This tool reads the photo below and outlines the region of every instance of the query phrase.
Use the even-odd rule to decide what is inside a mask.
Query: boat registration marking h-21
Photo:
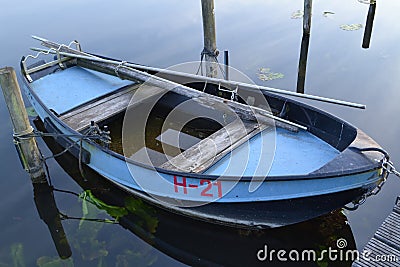
[[[195,189],[200,187],[204,188],[199,192],[201,197],[216,197],[221,198],[222,196],[222,185],[221,181],[204,179],[199,180],[199,184],[188,184],[187,179],[186,177],[180,177],[174,176],[174,189],[175,193],[179,193],[188,194],[188,188],[192,188]]]

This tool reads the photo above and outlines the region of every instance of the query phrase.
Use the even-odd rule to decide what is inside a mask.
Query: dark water
[[[400,181],[392,175],[380,194],[367,200],[357,211],[334,214],[295,226],[262,232],[249,232],[213,227],[151,209],[115,190],[104,192],[96,177],[90,177],[92,183],[81,185],[74,161],[61,160],[68,173],[54,160],[48,162],[53,183],[56,188],[81,193],[88,189],[92,197],[91,202],[101,201],[112,207],[123,207],[127,215],[117,224],[83,221],[71,219],[61,221],[72,252],[72,258],[61,263],[46,224],[40,218],[35,204],[33,189],[28,176],[21,168],[11,139],[12,129],[2,96],[0,96],[0,149],[1,153],[0,206],[0,266],[72,266],[72,262],[77,266],[172,266],[216,263],[222,265],[256,265],[256,252],[266,244],[273,249],[306,248],[319,249],[334,246],[337,239],[342,237],[347,240],[349,250],[357,247],[360,251],[391,210],[400,188]],[[65,43],[75,39],[81,42],[84,50],[154,66],[165,67],[184,62],[198,60],[202,49],[202,29],[200,1],[76,1],[61,2],[45,1],[18,1],[3,4],[0,12],[1,38],[1,66],[9,65],[17,68],[20,57],[29,53],[28,48],[39,45],[29,38],[33,34]],[[397,20],[400,3],[396,1],[378,1],[371,40],[370,49],[361,49],[364,28],[369,6],[358,1],[337,0],[314,3],[306,82],[306,93],[364,103],[368,107],[364,111],[318,103],[313,104],[339,116],[365,131],[390,153],[392,159],[400,167],[400,148],[396,141],[400,131],[399,79],[400,55],[398,44],[400,37],[400,25]],[[291,19],[292,13],[303,8],[303,1],[246,1],[216,0],[217,45],[220,50],[229,49],[231,65],[242,71],[258,84],[295,91],[302,32],[302,19]],[[74,195],[54,191],[58,211],[71,217],[112,219],[106,212]],[[272,73],[281,73],[280,78],[270,81],[258,80],[259,68],[269,68]],[[339,28],[344,24],[362,24],[362,29],[347,31]],[[44,154],[51,154],[44,143],[39,143]],[[349,266],[348,262],[335,262],[331,266]],[[318,266],[326,266],[321,261]]]

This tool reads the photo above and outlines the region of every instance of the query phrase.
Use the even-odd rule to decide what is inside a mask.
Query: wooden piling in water
[[[372,32],[373,24],[375,14],[376,6],[376,2],[375,2],[371,4],[370,5],[367,17],[365,29],[363,38],[362,47],[363,48],[367,49],[370,45],[370,41]]]
[[[216,57],[218,53],[216,45],[216,38],[215,21],[214,4],[214,0],[201,0],[202,8],[203,25],[204,39],[204,49],[202,55],[203,59],[203,54],[206,62],[206,76],[214,78],[217,77],[217,67]]]
[[[308,54],[310,35],[308,34],[303,34],[301,46],[299,61],[298,70],[297,87],[296,92],[304,94],[305,92],[305,84],[306,74],[307,64]]]
[[[229,80],[229,54],[228,50],[225,50],[224,52],[224,56],[225,72],[225,80]]]
[[[304,0],[304,7],[303,24],[303,34],[310,34],[311,25],[312,9],[312,0]]]
[[[303,31],[301,47],[300,56],[299,60],[298,71],[297,88],[296,92],[304,94],[305,91],[304,86],[305,88],[305,83],[307,63],[309,43],[311,26],[312,8],[312,0],[304,0],[304,6],[303,27]]]
[[[46,176],[42,164],[41,156],[34,137],[19,139],[18,137],[32,133],[33,129],[29,121],[16,75],[15,70],[11,67],[0,68],[0,85],[1,85],[5,100],[12,121],[14,132],[14,136],[20,157],[24,167],[30,175],[33,183],[43,183],[47,182]]]

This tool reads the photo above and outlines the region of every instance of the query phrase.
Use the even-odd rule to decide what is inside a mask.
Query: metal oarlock
[[[62,68],[65,68],[63,62],[70,60],[71,58],[66,56],[61,53],[61,48],[71,48],[72,44],[76,46],[76,50],[81,51],[81,46],[79,42],[75,40],[66,45],[62,44],[57,48],[58,49],[52,48],[48,49],[48,50],[32,48],[33,51],[37,51],[39,52],[35,55],[29,55],[23,58],[21,62],[22,67],[24,74],[29,82],[32,82],[33,80],[30,75],[30,74],[35,72],[57,64]],[[48,55],[50,54],[56,54],[57,59],[47,63],[43,64],[40,65],[40,66],[28,68],[27,63],[26,63],[28,59],[36,59],[41,55]],[[32,39],[33,38],[40,41],[45,41],[45,39],[36,36],[32,36]]]

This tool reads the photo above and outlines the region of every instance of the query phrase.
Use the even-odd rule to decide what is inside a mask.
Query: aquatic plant
[[[298,11],[294,11],[291,15],[291,19],[300,19],[304,16],[304,12],[301,10],[296,10]]]
[[[362,28],[362,24],[342,24],[341,26],[340,24],[340,29],[347,31],[353,31],[358,30]]]
[[[16,267],[25,267],[24,252],[22,243],[15,243],[11,245],[11,254],[13,261],[13,266]]]
[[[260,68],[258,74],[257,72],[257,76],[260,80],[265,81],[270,81],[272,80],[284,78],[284,74],[280,73],[271,72],[271,69],[269,68],[262,68],[264,67]]]
[[[64,260],[58,257],[50,257],[45,256],[38,258],[36,262],[37,266],[42,267],[74,267],[74,263],[72,258],[69,258]]]

